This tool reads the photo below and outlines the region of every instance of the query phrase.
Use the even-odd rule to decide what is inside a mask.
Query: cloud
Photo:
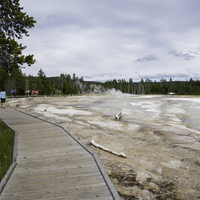
[[[183,58],[186,60],[195,59],[195,57],[190,55],[189,53],[185,53],[187,54],[183,54]]]
[[[154,61],[158,61],[156,57],[154,56],[156,55],[148,55],[141,58],[137,58],[139,59],[135,60],[135,62],[147,62]]]
[[[177,52],[177,51],[173,49],[169,49],[168,54],[173,55],[176,57],[182,57],[182,53],[181,52]]]
[[[197,52],[189,51],[189,53],[198,55],[198,53]],[[197,51],[198,51],[198,50],[197,49]]]
[[[100,74],[95,74],[92,76],[84,76],[84,80],[85,79],[92,81],[96,81],[94,80],[101,82],[105,81],[106,80],[112,80],[117,79],[115,80],[122,79],[125,77],[121,74],[115,73],[102,73]]]
[[[32,1],[20,0],[20,5],[25,8],[23,11],[32,16],[37,22],[34,28],[28,30],[31,37],[24,37],[21,42],[28,47],[22,52],[26,55],[33,54],[38,63],[23,70],[23,73],[36,75],[41,67],[47,76],[58,76],[62,73],[71,74],[75,73],[78,77],[82,77],[86,80],[91,81],[104,81],[114,79],[127,79],[132,78],[137,81],[144,77],[149,78],[154,77],[159,80],[163,77],[167,76],[166,69],[170,71],[172,77],[179,77],[184,80],[187,75],[178,74],[183,69],[191,69],[190,75],[199,72],[200,53],[200,28],[199,24],[200,12],[199,13],[200,0],[189,1],[183,0],[172,1],[174,0],[162,1],[150,0],[146,1],[142,0],[123,0],[108,1],[78,0],[57,0],[38,0]],[[177,49],[183,51],[176,51]],[[187,60],[192,62],[185,62]]]
[[[173,55],[175,57],[179,57],[184,59],[185,60],[189,60],[194,59],[196,58],[188,53],[185,53],[185,54],[180,51],[181,52],[177,52],[177,51],[173,49],[169,49],[168,53],[169,55]],[[188,51],[191,53],[194,53],[190,51]]]
[[[161,72],[156,74],[144,73],[138,75],[138,77],[145,79],[147,79],[159,81],[163,78],[167,80],[170,80],[171,77],[173,81],[178,80],[188,80],[194,75],[187,72],[188,71],[178,72],[179,71],[174,72],[170,72],[164,71],[166,72]]]

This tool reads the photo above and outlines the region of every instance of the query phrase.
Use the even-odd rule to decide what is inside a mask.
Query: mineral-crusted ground
[[[59,124],[65,127],[80,140],[96,152],[122,199],[196,199],[200,198],[200,102],[200,98],[195,96],[151,96],[117,95],[104,95],[94,96],[57,97],[49,97],[16,99],[12,99],[7,102],[9,105],[36,116]],[[116,152],[122,152],[126,154],[127,158],[122,158],[94,147],[89,142],[92,140]],[[114,119],[114,114],[122,111],[122,119],[119,121]]]

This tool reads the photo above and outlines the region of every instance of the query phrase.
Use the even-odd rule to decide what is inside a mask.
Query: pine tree
[[[33,59],[33,55],[30,55],[26,56],[22,55],[22,51],[27,47],[23,46],[16,41],[16,39],[22,39],[24,35],[29,37],[27,29],[34,27],[34,23],[36,23],[36,21],[32,18],[34,17],[29,17],[27,14],[22,12],[23,7],[20,7],[19,0],[1,0],[0,3],[0,77],[4,76],[4,80],[1,79],[1,84],[5,84],[9,76],[9,74],[13,73],[14,69],[19,69],[22,64],[27,63],[30,67],[30,65],[34,64],[35,60]]]

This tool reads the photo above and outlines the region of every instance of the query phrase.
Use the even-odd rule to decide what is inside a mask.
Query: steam
[[[108,89],[105,93],[105,94],[110,95],[120,96],[124,94],[125,93],[123,93],[119,90],[117,90],[113,88],[112,89]]]
[[[78,80],[77,79],[76,84],[80,92],[81,91],[82,93],[91,94],[89,95],[94,94],[105,95],[103,94],[110,95],[122,95],[124,94],[120,91],[113,88],[111,89],[107,89],[107,90],[101,85],[91,84],[83,83]]]

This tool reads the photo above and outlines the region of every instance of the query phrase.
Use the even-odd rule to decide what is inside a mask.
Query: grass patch
[[[11,165],[12,163],[13,155],[14,137],[14,132],[10,129],[0,120],[0,181],[2,180],[7,171]]]

